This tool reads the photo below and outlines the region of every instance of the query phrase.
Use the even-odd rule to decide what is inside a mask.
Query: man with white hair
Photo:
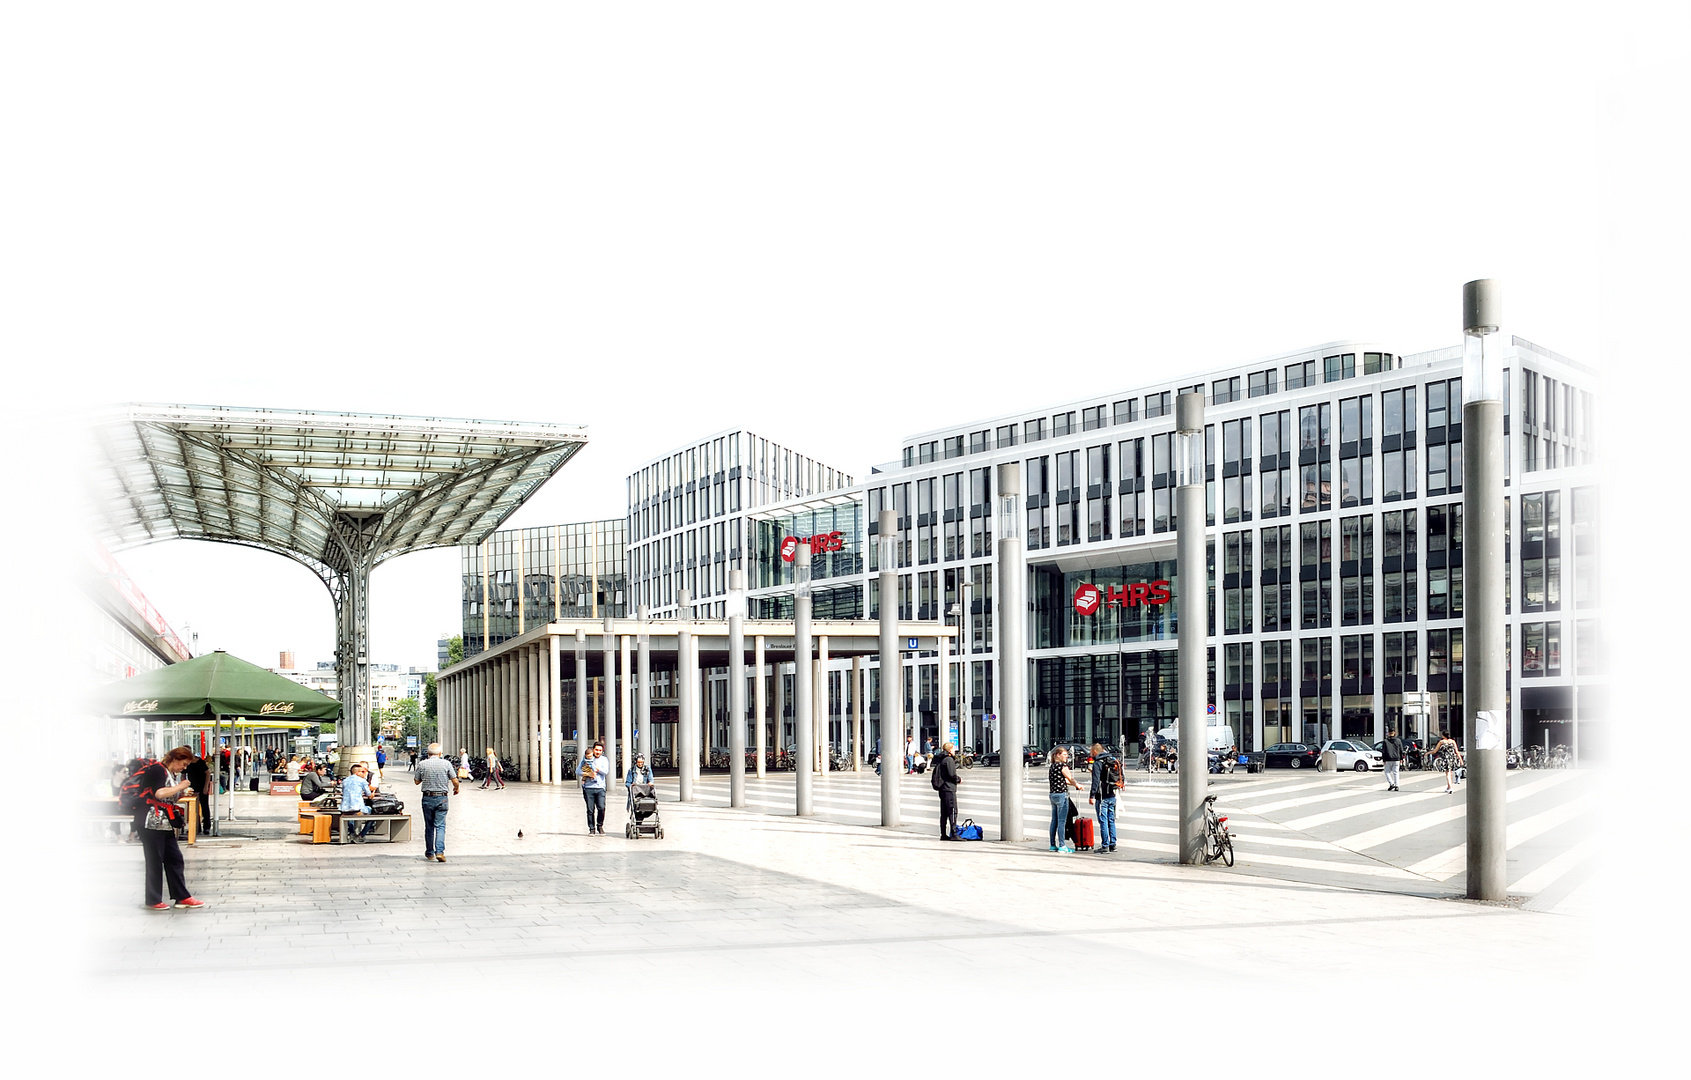
[[[448,788],[453,795],[459,794],[460,786],[457,771],[442,756],[442,746],[437,742],[428,745],[425,759],[418,764],[414,772],[414,783],[422,788],[421,806],[424,820],[425,859],[444,863],[444,841],[449,799]]]

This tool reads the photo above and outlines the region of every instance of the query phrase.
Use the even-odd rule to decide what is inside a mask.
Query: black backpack
[[[145,774],[154,762],[150,762],[129,776],[122,784],[118,797],[118,806],[123,812],[132,814],[141,810],[147,802],[147,792],[143,790],[142,781]]]
[[[933,788],[936,792],[943,790],[942,775],[940,768],[940,763],[943,759],[944,755],[930,761],[931,782]]]
[[[1107,755],[1098,761],[1099,769],[1099,778],[1098,782],[1100,798],[1109,798],[1114,796],[1121,786],[1122,775],[1119,761],[1113,756]]]

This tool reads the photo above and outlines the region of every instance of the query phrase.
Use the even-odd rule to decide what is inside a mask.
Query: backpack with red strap
[[[153,796],[153,791],[145,786],[144,777],[150,768],[161,763],[151,759],[122,783],[118,798],[119,809],[126,813],[135,814],[156,806],[170,822],[180,828],[184,811],[179,805],[160,801]]]

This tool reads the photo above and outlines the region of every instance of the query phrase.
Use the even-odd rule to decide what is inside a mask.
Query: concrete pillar
[[[637,637],[638,713],[638,752],[643,755],[650,766],[652,759],[650,639],[649,634],[649,609],[645,604],[638,607],[639,631]]]
[[[794,615],[795,667],[795,776],[795,814],[808,817],[814,813],[813,775],[815,766],[814,755],[814,698],[812,685],[813,663],[812,647],[810,578],[812,553],[808,545],[801,543],[798,548],[795,561],[796,582]]]
[[[678,771],[678,799],[683,802],[690,802],[694,799],[691,761],[695,760],[697,751],[692,738],[694,729],[692,702],[697,693],[696,673],[692,664],[691,595],[689,590],[683,589],[677,591],[677,679],[678,717],[675,759]]]
[[[532,644],[526,650],[525,666],[527,684],[529,688],[529,703],[527,711],[529,728],[528,747],[530,765],[528,778],[530,782],[542,783],[545,771],[545,734],[543,728],[543,707],[544,695],[542,651],[543,644]]]
[[[901,822],[899,785],[902,774],[902,695],[900,653],[897,632],[897,515],[895,510],[884,510],[879,514],[877,544],[879,555],[879,632],[880,678],[879,693],[881,745],[881,823],[883,827],[897,827]]]
[[[618,762],[618,697],[616,679],[617,640],[614,631],[614,620],[608,616],[604,619],[604,631],[602,647],[602,659],[604,698],[603,718],[606,759],[613,763]]]
[[[1208,595],[1205,482],[1203,453],[1204,397],[1201,391],[1178,395],[1175,443],[1178,486],[1176,490],[1178,602],[1178,646],[1177,669],[1179,713],[1179,862],[1190,865],[1200,863],[1203,855],[1203,801],[1208,789],[1206,718],[1208,702],[1207,619]]]
[[[565,782],[562,764],[564,714],[562,693],[563,671],[561,650],[562,642],[558,636],[549,634],[547,651],[549,670],[548,685],[550,749],[551,783],[558,784]]]
[[[575,634],[574,649],[575,681],[575,710],[574,722],[576,734],[576,759],[578,772],[581,763],[586,758],[589,745],[588,738],[588,715],[587,644],[585,631],[578,629]]]
[[[767,683],[768,674],[765,668],[765,636],[760,634],[754,637],[754,697],[753,720],[755,735],[756,776],[762,780],[766,775]]]
[[[744,603],[745,579],[743,569],[730,569],[728,585],[731,597],[728,624],[728,650],[729,656],[728,677],[729,695],[728,718],[728,743],[730,786],[730,805],[736,809],[745,805],[746,689],[743,618],[740,608]]]
[[[772,664],[773,714],[771,721],[771,732],[772,746],[777,756],[784,750],[786,745],[784,735],[785,693],[784,664]]]
[[[864,760],[863,735],[862,691],[864,686],[861,656],[852,656],[850,696],[852,715],[851,744],[852,768],[855,773],[861,771]]]
[[[816,735],[816,765],[818,773],[825,776],[829,772],[831,745],[830,733],[831,721],[831,700],[828,670],[829,654],[829,642],[828,635],[817,635],[817,653],[814,681],[816,703],[814,708]]]
[[[631,653],[632,643],[630,637],[625,634],[619,636],[620,670],[621,681],[620,714],[622,727],[620,744],[622,777],[626,777],[632,765],[634,716],[633,705],[633,690],[631,674]]]
[[[950,673],[949,638],[942,633],[937,637],[937,676],[938,710],[937,717],[938,731],[935,741],[936,748],[949,740],[950,706]],[[961,744],[963,735],[960,730],[957,742]]]

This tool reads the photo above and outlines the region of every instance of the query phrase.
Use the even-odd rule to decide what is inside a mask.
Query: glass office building
[[[1191,389],[1205,394],[1211,704],[1243,748],[1354,735],[1372,742],[1392,723],[1411,733],[1461,728],[1463,695],[1462,347],[1404,356],[1379,343],[1342,342],[1049,407],[953,425],[911,438],[862,482],[744,430],[725,432],[662,455],[627,477],[627,520],[498,534],[465,555],[465,652],[522,632],[546,612],[595,616],[650,605],[655,618],[675,613],[678,590],[691,589],[701,618],[724,615],[729,568],[747,571],[749,617],[788,618],[792,611],[791,543],[812,544],[815,618],[879,618],[876,524],[883,507],[897,512],[900,618],[949,621],[960,628],[948,714],[964,718],[963,739],[991,748],[997,711],[992,486],[997,464],[1021,467],[1027,569],[1030,741],[1126,741],[1176,723],[1177,572],[1175,547],[1174,398]],[[1517,336],[1505,350],[1505,484],[1510,742],[1565,743],[1576,706],[1582,724],[1604,716],[1595,372]],[[937,655],[910,657],[905,708],[935,733],[939,715]],[[1581,747],[1601,749],[1601,728],[1581,727]],[[1102,599],[1093,609],[1074,602],[1085,585]],[[876,717],[873,672],[866,713]]]
[[[1028,565],[1030,738],[1042,746],[1068,740],[1130,740],[1177,719],[1173,409],[1177,394],[1196,388],[1205,394],[1210,604],[1208,619],[1211,701],[1242,747],[1344,736],[1378,739],[1390,723],[1408,731],[1461,727],[1463,686],[1462,358],[1460,346],[1405,357],[1380,344],[1347,341],[1067,404],[939,429],[906,441],[900,459],[838,495],[863,506],[847,550],[869,553],[857,578],[828,571],[834,590],[857,587],[866,618],[879,612],[872,537],[883,506],[899,515],[900,617],[961,622],[964,653],[952,679],[951,715],[971,717],[970,740],[993,743],[982,717],[994,712],[992,480],[996,464],[1016,461],[1022,468]],[[1600,505],[1596,479],[1595,374],[1588,368],[1516,336],[1506,352],[1506,478],[1511,741],[1566,742],[1576,680],[1581,720],[1601,719]],[[755,514],[751,610],[787,611],[791,589],[771,576],[783,537],[814,532],[804,501],[794,500]],[[938,722],[936,657],[918,657],[910,696],[928,731]],[[1166,581],[1170,603],[1128,603],[1132,587]],[[1073,600],[1087,583],[1119,601],[1082,614]],[[1405,717],[1405,702],[1425,693],[1432,715]]]
[[[621,617],[629,613],[626,520],[612,519],[538,528],[506,530],[492,533],[480,544],[461,547],[462,627],[466,659],[538,626],[562,618]]]

